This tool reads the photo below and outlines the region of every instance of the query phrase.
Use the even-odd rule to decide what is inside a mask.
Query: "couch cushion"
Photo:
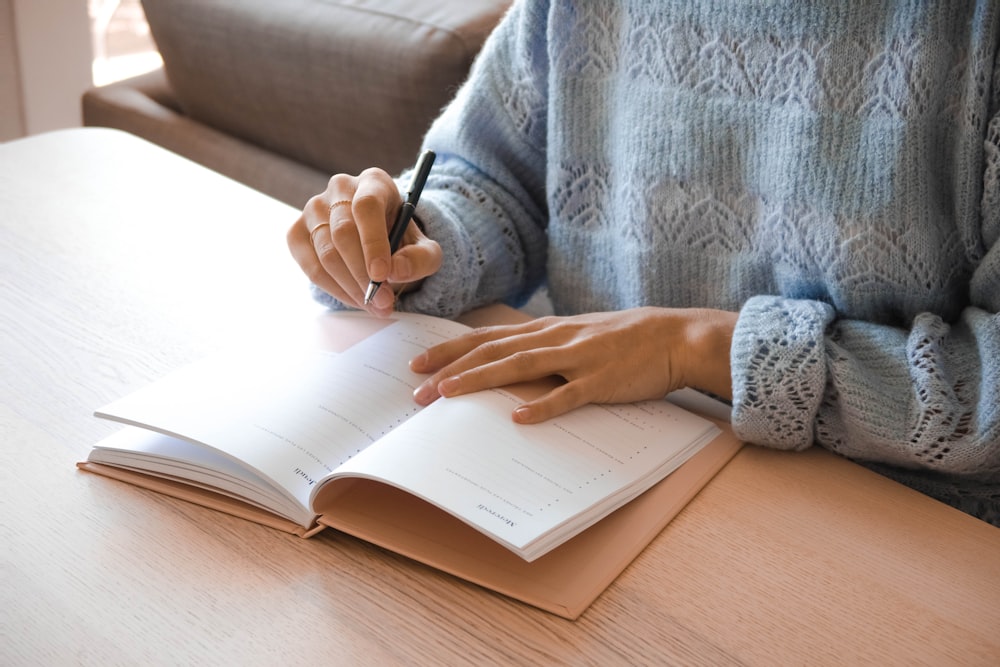
[[[326,172],[356,172],[368,166],[380,166],[395,174],[414,159],[423,133],[466,76],[474,56],[510,2],[502,0],[143,0],[144,9],[176,99],[185,114],[210,126]]]

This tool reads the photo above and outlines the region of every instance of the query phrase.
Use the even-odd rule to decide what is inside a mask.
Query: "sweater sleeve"
[[[974,269],[969,282],[968,304],[952,322],[928,312],[916,314],[908,330],[837,317],[829,304],[767,296],[752,297],[741,310],[731,354],[734,389],[733,429],[746,441],[787,449],[802,449],[816,443],[861,462],[876,462],[924,474],[923,482],[905,481],[925,490],[949,476],[989,482],[992,502],[1000,503],[996,481],[1000,475],[1000,153],[1000,76],[994,64],[990,110],[983,144],[981,205],[975,230]]]
[[[544,2],[515,3],[484,46],[465,84],[425,136],[424,147],[436,151],[438,158],[423,193],[417,214],[427,234],[441,245],[444,254],[442,268],[424,281],[420,289],[401,297],[399,309],[452,317],[475,307],[501,301],[517,306],[526,301],[542,282],[545,268],[547,211],[545,202],[546,98],[546,39],[547,9]]]

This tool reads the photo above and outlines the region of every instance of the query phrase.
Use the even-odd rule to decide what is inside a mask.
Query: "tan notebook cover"
[[[722,429],[722,433],[662,482],[555,550],[529,563],[437,507],[389,486],[362,480],[353,481],[350,492],[319,498],[316,507],[322,510],[318,524],[309,530],[255,506],[184,482],[90,462],[80,462],[77,467],[306,538],[329,526],[451,574],[561,616],[574,620],[594,601],[663,528],[736,453],[741,445],[724,419],[701,401],[681,406],[710,418]],[[314,331],[324,349],[342,350],[384,326],[382,322],[361,317],[338,321],[336,326],[321,326]],[[460,320],[471,326],[530,319],[521,312],[502,306],[493,306],[469,313]]]
[[[359,480],[353,482],[349,493],[339,493],[335,498],[317,500],[323,511],[318,527],[310,531],[251,505],[179,482],[88,462],[78,464],[80,468],[307,538],[325,525],[568,619],[578,618],[683,507],[735,455],[741,445],[727,424],[717,422],[724,432],[662,482],[563,545],[530,564],[442,510],[394,488],[374,482]]]

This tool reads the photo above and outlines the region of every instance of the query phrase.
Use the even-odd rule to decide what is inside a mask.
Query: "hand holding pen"
[[[421,194],[436,156],[433,151],[427,150],[421,154],[404,197],[403,201],[389,235],[390,253],[394,254],[398,249],[407,227],[412,219]],[[381,285],[380,281],[370,280],[364,299],[364,305],[370,304]]]
[[[348,306],[367,309],[376,314],[388,314],[393,308],[394,292],[377,286],[390,281],[394,290],[403,290],[436,272],[443,261],[441,247],[410,222],[434,159],[434,154],[428,151],[420,157],[401,204],[401,193],[395,180],[383,170],[371,167],[358,175],[338,174],[330,178],[326,191],[311,198],[286,235],[292,256],[304,272],[317,287]]]

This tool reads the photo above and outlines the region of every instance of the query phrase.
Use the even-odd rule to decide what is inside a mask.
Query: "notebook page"
[[[208,446],[254,470],[303,507],[308,507],[310,491],[315,483],[420,410],[411,394],[424,377],[410,372],[407,361],[431,345],[468,330],[462,325],[434,318],[400,315],[395,322],[341,354],[314,351],[296,355],[273,355],[266,358],[232,357],[216,358],[182,369],[97,411],[97,415],[154,430]]]
[[[409,490],[498,538],[527,557],[550,546],[544,537],[576,517],[580,522],[553,538],[557,543],[589,526],[672,471],[719,432],[715,425],[664,400],[625,405],[588,405],[541,424],[517,425],[509,416],[521,400],[501,389],[437,401],[411,420],[406,429],[394,432],[343,466],[339,472],[378,478]]]

